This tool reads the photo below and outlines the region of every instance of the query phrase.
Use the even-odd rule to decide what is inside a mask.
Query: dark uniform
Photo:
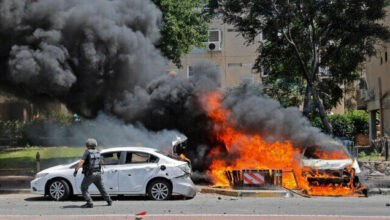
[[[103,197],[105,201],[107,201],[108,205],[111,205],[112,201],[106,190],[102,181],[100,167],[99,170],[93,169],[89,166],[90,162],[90,155],[92,154],[99,153],[98,150],[94,149],[87,149],[84,153],[82,159],[84,161],[82,174],[83,172],[84,176],[83,180],[81,184],[81,188],[82,194],[87,202],[88,205],[93,206],[93,201],[88,191],[89,186],[93,183],[96,186],[100,193]]]

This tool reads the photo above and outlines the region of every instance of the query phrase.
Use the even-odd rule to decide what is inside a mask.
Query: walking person
[[[108,206],[112,206],[112,201],[109,195],[105,189],[102,181],[101,172],[101,165],[100,154],[98,150],[96,149],[97,145],[97,141],[93,138],[89,138],[86,142],[86,146],[87,148],[84,153],[74,172],[74,176],[76,177],[78,171],[81,167],[83,168],[82,173],[85,175],[81,184],[81,188],[82,194],[87,202],[87,203],[81,206],[83,208],[93,208],[93,201],[88,191],[89,186],[93,183],[98,189],[101,195],[102,195]]]

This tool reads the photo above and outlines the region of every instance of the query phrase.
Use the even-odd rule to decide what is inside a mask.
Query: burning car
[[[104,161],[102,168],[102,178],[108,192],[113,195],[147,195],[150,199],[157,200],[167,200],[173,195],[181,195],[185,197],[194,197],[196,194],[196,188],[190,177],[191,169],[187,163],[166,156],[154,149],[142,147],[122,147],[106,149],[101,151],[101,156]],[[56,166],[39,172],[31,183],[31,192],[37,194],[46,195],[55,200],[64,200],[73,195],[80,195],[81,191],[80,186],[83,178],[80,174],[73,178],[73,170],[79,161],[69,164]],[[99,194],[98,189],[92,184],[89,189],[91,194]]]
[[[340,143],[336,141],[327,141],[314,146],[309,147],[305,149],[301,162],[302,170],[302,177],[306,179],[311,191],[316,195],[329,195],[329,189],[333,190],[337,188],[337,193],[350,192],[351,195],[355,195],[364,194],[364,186],[360,184],[359,179],[357,174],[361,173],[357,160],[353,159],[346,150],[346,148]]]
[[[281,136],[279,140],[270,141],[266,138],[267,132],[260,133],[250,132],[237,126],[237,121],[232,119],[230,109],[225,108],[222,103],[223,97],[220,93],[215,92],[203,97],[202,102],[212,123],[214,136],[212,140],[216,146],[211,149],[208,155],[212,162],[208,167],[210,175],[214,181],[214,185],[220,187],[245,188],[273,188],[281,187],[288,190],[298,190],[300,195],[315,196],[357,196],[364,195],[364,187],[359,182],[356,173],[360,172],[356,162],[351,157],[344,146],[330,137],[323,136],[310,140],[317,145],[305,148],[307,142],[296,143]],[[268,132],[272,134],[276,132]]]
[[[301,195],[332,196],[365,196],[365,187],[360,183],[357,175],[361,172],[357,161],[353,159],[341,144],[337,142],[329,141],[318,145],[306,148],[301,156],[300,165],[295,169],[272,169],[259,167],[259,169],[240,169],[226,170],[225,173],[226,178],[229,182],[230,187],[237,189],[271,189],[281,187],[291,190],[299,190]]]

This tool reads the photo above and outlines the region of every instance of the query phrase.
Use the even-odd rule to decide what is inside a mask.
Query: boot
[[[93,204],[91,203],[87,203],[83,205],[82,204],[81,208],[93,208]]]

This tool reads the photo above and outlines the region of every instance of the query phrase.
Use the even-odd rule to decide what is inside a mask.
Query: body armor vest
[[[98,150],[94,149],[88,149],[89,153],[87,160],[84,163],[85,166],[83,166],[83,173],[91,174],[96,172],[100,172],[101,170],[100,153]]]

